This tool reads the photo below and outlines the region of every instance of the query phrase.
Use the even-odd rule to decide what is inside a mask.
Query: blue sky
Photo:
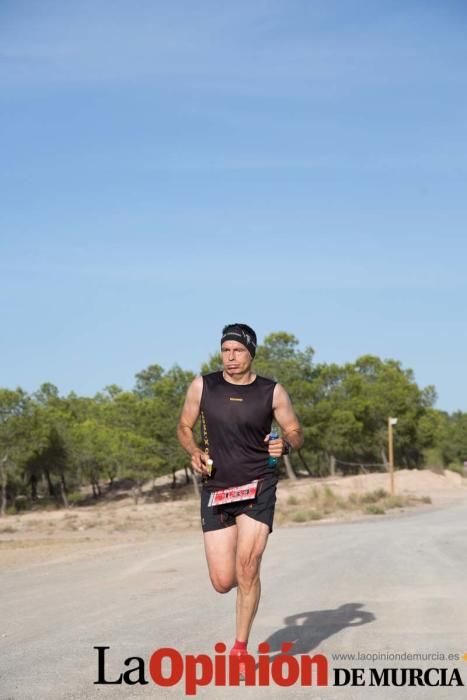
[[[467,112],[467,8],[463,2],[327,0],[210,1],[98,0],[77,2],[2,0],[0,4],[0,293],[1,301],[0,386],[34,391],[44,380],[55,383],[63,395],[71,390],[90,396],[112,382],[131,389],[135,373],[152,363],[196,370],[216,349],[224,323],[242,321],[254,326],[260,338],[281,329],[297,335],[302,347],[312,345],[318,362],[346,362],[366,353],[395,358],[414,370],[419,385],[435,384],[442,410],[467,410],[466,238]]]

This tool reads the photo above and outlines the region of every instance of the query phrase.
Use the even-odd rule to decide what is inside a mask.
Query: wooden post
[[[6,469],[8,460],[8,456],[6,454],[0,462],[1,488],[0,513],[0,517],[5,516],[6,512],[6,497],[7,477],[7,473]]]
[[[330,475],[334,477],[336,472],[336,459],[334,455],[331,455],[330,458]]]
[[[393,426],[397,420],[390,417],[388,419],[388,449],[389,461],[390,483],[390,492],[393,496],[395,492],[394,477],[394,460],[393,437]]]

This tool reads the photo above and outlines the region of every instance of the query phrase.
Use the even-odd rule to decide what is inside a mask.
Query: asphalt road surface
[[[369,668],[448,668],[448,680],[455,666],[467,685],[467,661],[462,658],[467,649],[467,502],[462,502],[450,507],[344,524],[319,524],[314,526],[278,529],[271,535],[262,565],[263,595],[249,647],[255,655],[258,642],[268,641],[275,654],[283,641],[295,641],[294,655],[322,653],[329,662],[329,687],[304,687],[298,682],[290,687],[217,687],[212,684],[198,689],[198,698],[309,698],[317,700],[392,699],[458,699],[467,697],[466,687],[334,687],[334,668],[364,668],[363,679],[369,684]],[[163,646],[175,649],[182,655],[206,653],[213,656],[216,641],[233,642],[235,592],[220,596],[209,585],[200,531],[131,545],[118,545],[71,561],[47,562],[0,573],[0,700],[57,700],[107,698],[186,698],[183,680],[172,688],[161,688],[151,680],[147,666],[152,653]],[[98,670],[96,646],[108,646],[105,676],[112,681],[135,664],[123,665],[126,657],[143,657],[148,685],[96,685]],[[334,654],[406,653],[460,654],[460,660],[336,660]]]

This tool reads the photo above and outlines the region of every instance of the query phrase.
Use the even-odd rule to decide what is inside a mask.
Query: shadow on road
[[[276,631],[265,640],[270,646],[270,661],[274,660],[274,652],[281,652],[281,644],[287,642],[294,644],[289,653],[293,655],[306,654],[316,647],[324,640],[346,628],[371,623],[376,619],[373,613],[362,610],[363,603],[346,603],[335,609],[322,610],[303,612],[286,617],[283,622],[286,626]]]

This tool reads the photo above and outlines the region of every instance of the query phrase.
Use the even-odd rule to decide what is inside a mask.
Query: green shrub
[[[291,519],[295,522],[303,522],[320,520],[323,516],[321,512],[315,509],[310,509],[308,510],[301,510],[297,511],[293,514]]]
[[[318,520],[322,519],[323,516],[321,512],[313,509],[309,511],[309,519],[312,520]]]
[[[292,520],[295,522],[306,522],[308,519],[307,514],[303,511],[296,511],[292,516]]]
[[[454,462],[449,464],[448,463],[447,469],[454,472],[459,474],[462,476],[464,476],[466,472],[464,467],[463,464]]]
[[[407,499],[402,496],[393,495],[395,496],[388,496],[384,501],[384,507],[389,509],[394,508],[399,508],[408,505]]]
[[[315,486],[313,486],[310,491],[310,496],[311,500],[315,501],[319,499],[319,495],[320,495],[318,488]]]
[[[76,491],[71,493],[67,496],[69,504],[78,504],[82,501],[83,501],[85,497],[79,492]]]
[[[438,448],[428,448],[423,450],[423,464],[429,467],[437,467],[442,468],[443,464],[443,459],[441,450]]]
[[[28,508],[28,500],[27,496],[23,495],[19,495],[15,497],[14,504],[15,512],[17,513],[26,511]]]
[[[360,502],[368,504],[375,503],[384,498],[389,494],[383,489],[381,488],[376,490],[364,493],[360,497]]]
[[[365,512],[369,514],[380,515],[381,515],[385,514],[385,510],[379,505],[372,503],[371,503],[364,508]]]

